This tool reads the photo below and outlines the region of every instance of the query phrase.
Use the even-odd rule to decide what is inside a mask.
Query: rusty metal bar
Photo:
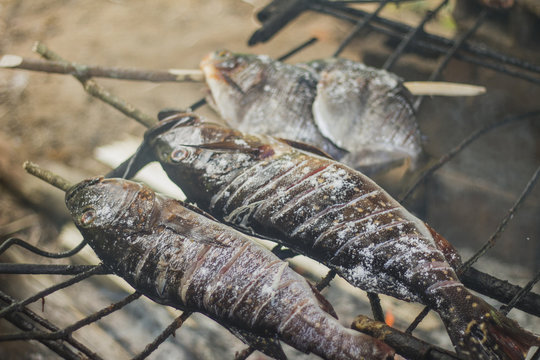
[[[0,246],[0,254],[6,251],[10,246],[16,245],[26,249],[27,250],[38,255],[49,258],[64,258],[69,257],[79,252],[86,245],[86,241],[84,240],[72,249],[64,252],[56,253],[48,252],[38,248],[18,238],[10,238],[3,242]]]
[[[443,7],[447,5],[449,0],[443,0],[436,8],[427,12],[426,15],[419,25],[410,31],[407,35],[400,43],[393,53],[389,56],[382,67],[382,69],[389,70],[395,63],[413,39],[418,35],[424,32],[424,27]]]
[[[134,292],[123,299],[92,314],[63,329],[54,332],[32,331],[20,333],[0,335],[0,342],[4,341],[27,340],[53,340],[64,339],[71,334],[86,325],[93,323],[139,298],[142,294]]]
[[[494,246],[496,241],[503,231],[504,231],[507,224],[514,216],[515,213],[531,191],[540,177],[540,165],[534,173],[530,179],[520,195],[513,205],[509,210],[507,214],[499,224],[496,230],[485,244],[468,260],[464,263],[460,269],[458,269],[458,274],[462,273],[468,269],[482,256],[492,247]]]
[[[30,264],[8,263],[0,263],[0,274],[34,274],[43,275],[47,274],[66,275],[76,275],[91,270],[99,265],[67,265],[45,264]],[[112,273],[103,267],[93,275],[106,275]]]
[[[68,280],[52,286],[41,291],[25,299],[18,302],[12,304],[5,308],[0,311],[0,318],[1,318],[15,311],[19,310],[24,306],[48,295],[56,291],[64,288],[81,281],[97,273],[101,270],[102,266],[103,265],[99,265],[72,278]]]
[[[132,358],[132,360],[140,360],[144,359],[154,351],[161,344],[170,336],[174,334],[178,328],[180,328],[188,317],[192,314],[192,312],[186,311],[179,316],[160,334],[149,344],[145,348],[141,353]]]
[[[530,292],[532,288],[540,279],[540,270],[533,279],[526,284],[511,300],[508,304],[504,305],[501,306],[500,311],[504,314],[506,315],[522,298]]]
[[[22,310],[23,314],[28,317],[28,319],[38,324],[48,330],[53,331],[57,331],[61,329],[49,321],[41,317],[28,308],[24,307]],[[89,349],[83,344],[69,336],[64,340],[76,349],[83,353],[88,359],[95,360],[101,360],[103,359],[94,352]],[[0,291],[0,299],[9,305],[10,304],[16,301],[8,295]],[[35,327],[27,328],[22,328],[13,323],[22,330],[31,331],[35,329]],[[13,315],[8,315],[6,320],[11,321],[10,318]],[[46,342],[45,340],[42,342]]]
[[[454,148],[447,152],[425,170],[422,173],[400,198],[399,202],[401,203],[405,202],[426,178],[452,159],[469,145],[480,137],[492,130],[512,122],[530,119],[536,120],[540,118],[540,111],[534,111],[523,114],[514,116],[509,116],[504,118],[501,121],[486,125],[486,126],[474,132],[462,141]],[[535,119],[535,117],[539,117],[539,118]]]

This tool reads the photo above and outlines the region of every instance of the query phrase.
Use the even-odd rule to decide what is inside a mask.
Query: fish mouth
[[[66,203],[68,203],[77,193],[83,189],[101,182],[105,178],[102,176],[85,180],[71,187],[67,192],[65,198]]]

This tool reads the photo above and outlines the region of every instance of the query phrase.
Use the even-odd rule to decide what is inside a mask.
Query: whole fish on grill
[[[273,338],[277,338],[306,353],[313,353],[327,359],[393,359],[394,352],[389,346],[369,336],[344,327],[336,319],[334,310],[319,292],[272,253],[240,233],[217,222],[201,212],[188,209],[181,202],[158,195],[146,186],[123,179],[92,178],[73,186],[66,194],[66,203],[76,225],[103,263],[137,290],[158,303],[184,310],[201,312],[240,334],[253,334],[270,342]],[[279,358],[285,358],[280,351],[269,354]]]
[[[206,56],[200,64],[210,91],[208,101],[231,126],[242,131],[270,135],[305,142],[320,148],[338,160],[352,167],[372,171],[401,162],[405,159],[416,161],[422,150],[420,133],[411,103],[412,95],[403,85],[401,79],[394,74],[345,59],[332,59],[318,60],[302,64],[292,65],[273,60],[267,56],[238,54],[227,51],[216,51]]]
[[[159,161],[168,175],[184,192],[188,198],[217,218],[246,232],[274,240],[318,261],[333,269],[351,284],[368,291],[390,295],[403,300],[422,302],[438,312],[457,351],[461,356],[473,359],[521,359],[531,346],[540,344],[540,339],[525,330],[466,289],[455,273],[461,262],[459,255],[445,239],[407,210],[365,175],[327,157],[319,150],[304,144],[262,135],[251,135],[213,123],[204,122],[194,114],[178,114],[163,121],[147,131],[144,142],[130,162],[113,171],[111,175],[123,174],[130,178],[149,161]]]

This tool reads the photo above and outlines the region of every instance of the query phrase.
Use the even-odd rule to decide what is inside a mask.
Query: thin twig
[[[352,324],[351,328],[360,331],[383,341],[394,348],[400,355],[413,359],[450,360],[460,359],[455,354],[441,348],[432,345],[416,338],[409,334],[404,333],[381,322],[374,321],[365,316],[359,315]]]
[[[179,69],[155,70],[128,68],[110,67],[80,64],[74,62],[68,63],[63,61],[45,60],[25,58],[15,55],[3,55],[0,59],[0,68],[4,68],[19,69],[52,73],[73,75],[78,78],[88,78],[92,77],[109,78],[123,80],[161,82],[204,82],[204,76],[201,70],[195,69]]]
[[[84,76],[75,75],[74,76],[83,86],[86,91],[93,96],[107,103],[126,115],[134,119],[146,127],[150,127],[155,124],[157,120],[137,109],[132,105],[110,93],[91,79]],[[39,42],[34,45],[34,51],[36,52],[46,59],[69,64],[69,62],[65,60],[57,54],[47,48],[47,46]]]
[[[132,360],[140,360],[144,359],[154,351],[161,344],[170,336],[174,334],[177,329],[180,328],[185,321],[193,313],[188,311],[184,311],[181,315],[176,318],[166,329],[149,344],[145,348],[141,353],[132,358]]]
[[[28,161],[23,164],[23,168],[29,173],[52,185],[57,188],[66,192],[72,187],[72,184],[65,179],[60,176],[53,173],[47,170],[40,168],[38,165]]]

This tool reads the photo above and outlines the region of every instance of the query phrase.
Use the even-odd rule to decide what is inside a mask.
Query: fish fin
[[[312,145],[308,144],[304,142],[293,140],[282,138],[276,138],[280,141],[285,143],[294,148],[304,151],[309,152],[332,160],[336,160],[333,157],[324,151]]]
[[[246,144],[240,144],[232,140],[227,140],[210,143],[197,145],[183,145],[188,147],[218,151],[222,151],[241,152],[254,156],[261,160],[269,157],[275,154],[273,147],[270,145],[261,143],[244,141]]]
[[[531,346],[540,346],[540,338],[520,327],[518,323],[508,318],[481,299],[473,296],[469,302],[461,302],[453,306],[454,312],[440,313],[449,335],[458,354],[467,358],[482,359],[516,360],[525,358]]]
[[[338,319],[338,316],[333,307],[330,303],[317,289],[314,285],[308,282],[311,288],[311,289],[317,300],[320,308],[327,313],[337,319]]]
[[[462,265],[462,261],[461,257],[457,251],[451,243],[426,223],[424,223],[432,235],[437,247],[443,254],[448,263],[456,270]]]
[[[171,108],[166,108],[159,111],[157,116],[159,121],[161,121],[174,115],[185,113],[185,111],[183,110]]]
[[[151,139],[159,135],[168,131],[174,127],[178,125],[192,125],[201,122],[201,120],[199,116],[193,113],[185,112],[179,112],[177,113],[173,112],[167,117],[163,118],[155,125],[146,131],[144,135],[144,141],[147,142]]]
[[[107,178],[117,178],[130,179],[135,176],[138,171],[139,171],[149,163],[155,161],[151,151],[151,150],[145,140],[143,142],[132,156],[122,163],[117,167],[104,176]]]
[[[259,351],[266,355],[279,360],[288,360],[284,352],[278,339],[271,337],[265,337],[257,335],[240,328],[230,325],[224,325],[230,332],[246,344]]]

